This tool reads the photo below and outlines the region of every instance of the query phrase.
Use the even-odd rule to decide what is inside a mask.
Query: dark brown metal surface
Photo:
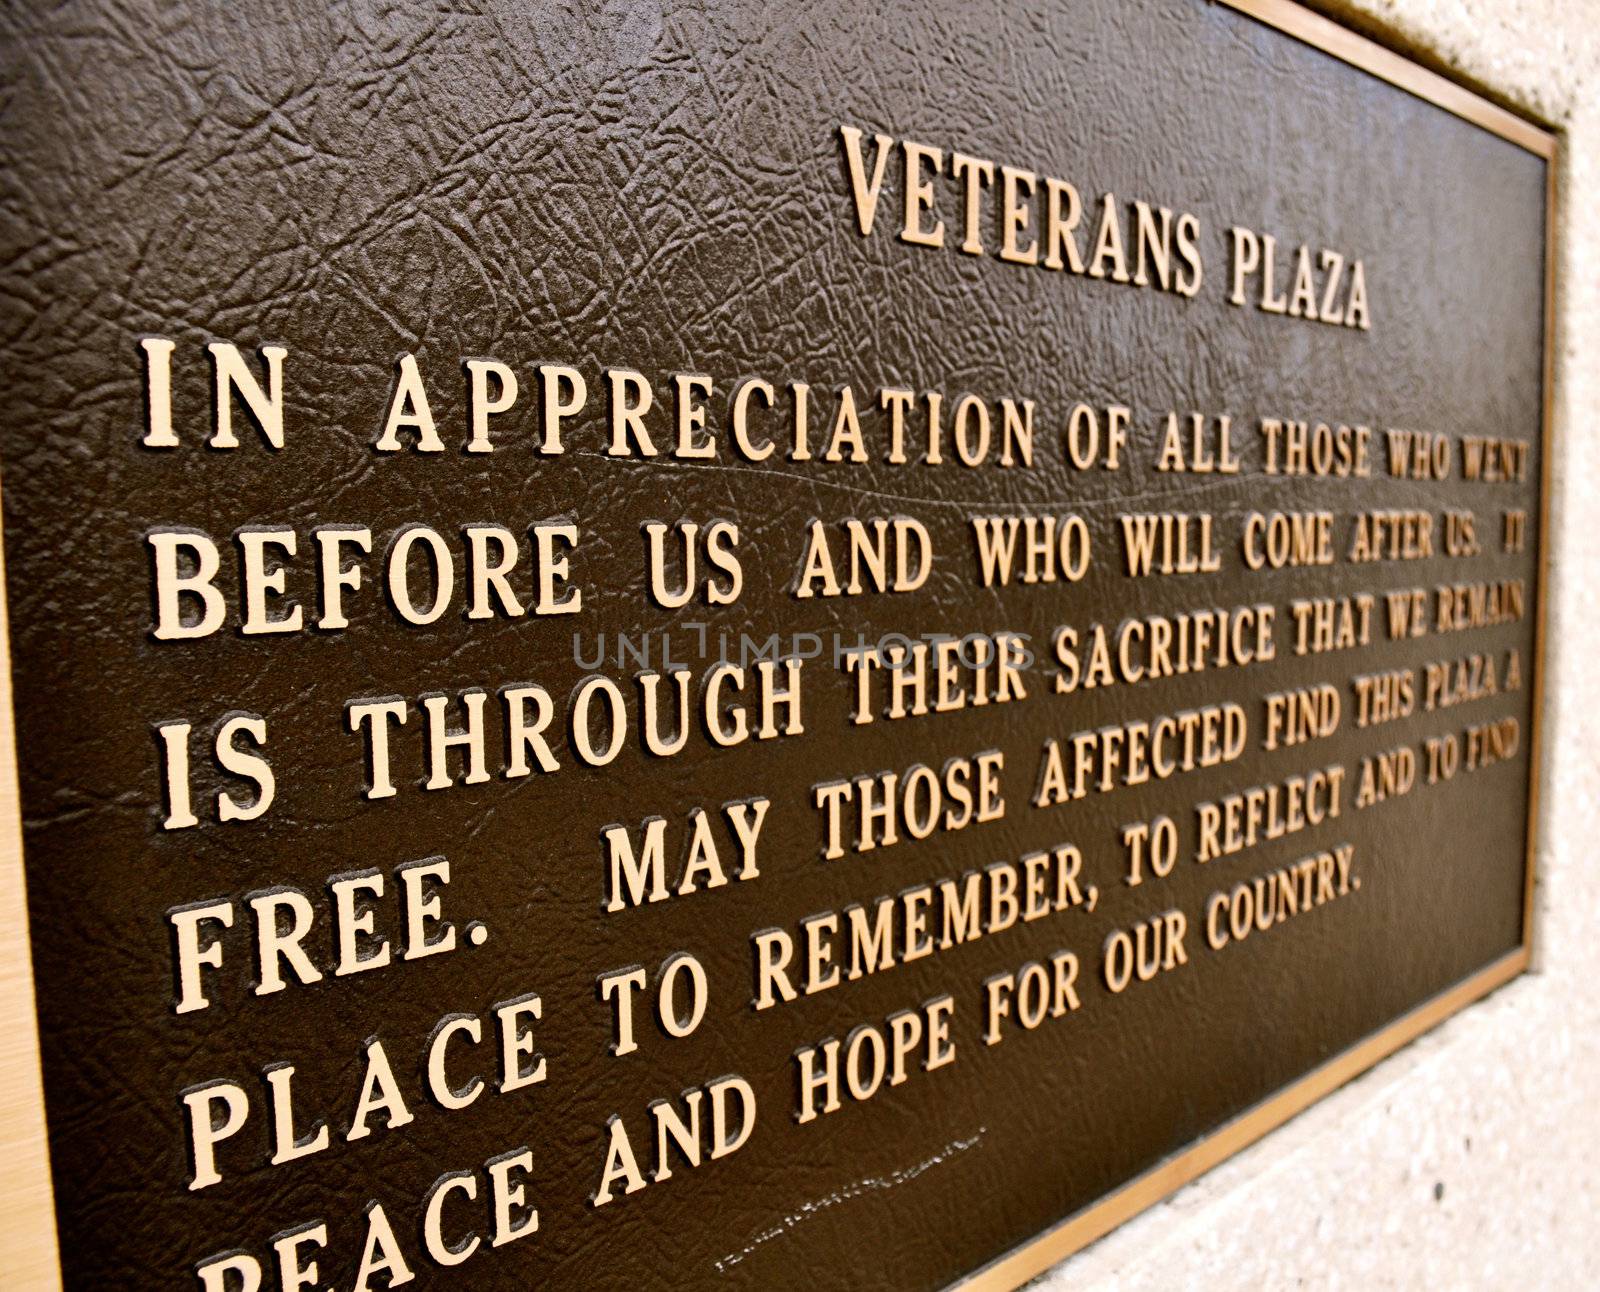
[[[68,1287],[194,1287],[196,1263],[237,1247],[269,1263],[276,1233],[325,1220],[318,1287],[352,1286],[376,1199],[424,1288],[940,1288],[1017,1247],[1523,943],[1543,403],[1545,160],[1238,13],[1194,0],[1111,4],[614,6],[588,13],[536,6],[78,5],[6,14],[1,127],[5,554],[32,939],[64,1280]],[[303,538],[291,600],[312,588],[314,527],[364,524],[381,543],[406,526],[529,525],[571,521],[581,615],[473,622],[463,596],[431,627],[403,626],[369,588],[344,631],[155,641],[150,530],[291,527]],[[632,738],[611,765],[505,780],[427,793],[417,706],[395,744],[396,796],[373,802],[348,701],[540,684],[563,722],[575,687],[598,670],[639,696],[625,641],[696,670],[773,635],[813,634],[824,653],[806,663],[803,736],[652,757]],[[1206,279],[1194,298],[961,254],[959,190],[941,187],[942,251],[905,244],[893,164],[874,235],[858,232],[841,124],[1071,179],[1090,212],[1105,191],[1197,213]],[[249,993],[250,923],[229,930],[211,1009],[175,1015],[171,909],[291,885],[323,901],[330,875],[448,857],[447,916],[487,927],[483,946],[261,997]],[[753,1010],[753,934],[1064,843],[1079,847],[1097,908],[1065,911],[771,1009]],[[1034,400],[1038,442],[1032,470],[884,462],[883,416],[862,406],[870,462],[743,461],[727,450],[726,397],[751,376],[812,386],[817,447],[838,386]],[[1056,627],[1261,602],[1279,609],[1276,661],[1056,696],[1051,643]],[[835,640],[1024,633],[1036,658],[1025,701],[856,726]],[[1041,810],[1032,806],[1045,740],[1233,700],[1247,709],[1250,745],[1238,761]],[[1003,751],[1004,818],[827,862],[814,786]],[[689,811],[747,799],[769,797],[758,879],[607,914],[602,828],[665,816],[674,875]],[[278,799],[262,820],[166,831],[155,724],[188,715],[200,730],[234,709],[266,717]],[[957,1061],[799,1126],[794,1051],[950,993]],[[647,1177],[654,1153],[646,1105],[734,1072],[757,1094],[757,1125],[743,1148],[595,1209],[611,1116],[622,1116]],[[1363,259],[1372,328],[1326,327],[1228,304],[1228,228],[1237,224]],[[547,1081],[449,1113],[423,1095],[422,1059],[436,1022],[533,992]],[[807,525],[900,515],[921,521],[935,546],[934,573],[915,593],[796,600]],[[1334,763],[1348,770],[1339,820],[1198,865],[1194,805]],[[1360,889],[1219,952],[1202,940],[1207,897],[1336,845],[1352,845]],[[491,1250],[487,1200],[451,1204],[453,1238],[475,1229],[485,1244],[453,1274],[421,1252],[421,1212],[436,1179],[526,1146],[538,1233]],[[1095,559],[1083,582],[980,588],[970,518],[1025,513],[1085,518]],[[1522,689],[1356,730],[1354,675],[1519,649]],[[671,373],[709,374],[715,461],[608,457],[606,369],[640,370],[656,387],[655,442],[672,444]],[[1362,758],[1504,716],[1519,719],[1521,744],[1506,761],[1358,812],[1352,800]],[[745,584],[737,603],[662,610],[648,596],[646,523],[735,521]],[[692,1037],[667,1038],[640,1002],[638,1052],[616,1058],[597,975],[689,951],[706,967],[709,1012]],[[210,341],[286,346],[286,448],[270,453],[240,406],[238,451],[209,451]],[[1382,630],[1388,589],[1462,581],[1524,579],[1527,614],[1505,625],[1395,642]],[[1390,479],[1384,427],[1527,441],[1527,484]],[[1484,556],[1349,564],[1350,518],[1370,508],[1474,509]],[[985,979],[1067,948],[1078,955],[1081,1010],[984,1046]],[[1263,475],[1262,417],[1371,426],[1370,480]],[[1220,573],[1132,579],[1123,572],[1119,516],[1167,510],[1212,516]],[[1248,513],[1322,509],[1336,513],[1334,565],[1252,573],[1239,558]],[[180,1092],[226,1078],[251,1092],[250,1125],[217,1147],[222,1182],[190,1191]],[[1106,937],[1170,908],[1188,916],[1188,964],[1113,996],[1100,970]],[[1231,415],[1241,474],[1188,476],[1155,470],[1167,411]],[[1294,599],[1374,593],[1372,645],[1300,659],[1291,650]],[[375,455],[400,353],[415,353],[448,451]],[[1263,696],[1326,681],[1341,689],[1345,719],[1333,737],[1264,751]],[[525,383],[488,456],[466,453],[464,357],[506,361]],[[1117,472],[1069,470],[1061,432],[1077,403],[1131,409],[1126,460]],[[414,1121],[346,1143],[371,1036],[383,1040]],[[262,1070],[292,1062],[302,1132],[327,1121],[329,1150],[274,1167]],[[576,367],[590,388],[559,457],[536,453],[537,364]],[[148,451],[140,338],[173,338],[176,451]],[[1169,878],[1127,886],[1122,827],[1165,813],[1180,827],[1180,860]],[[1528,509],[1527,551],[1500,552],[1500,512]],[[197,793],[231,786],[196,745]],[[225,544],[221,586],[237,588],[237,550]]]

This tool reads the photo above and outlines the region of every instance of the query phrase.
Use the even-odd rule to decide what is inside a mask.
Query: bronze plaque
[[[11,1109],[48,1127],[51,1199],[66,1286],[206,1289],[943,1287],[1015,1285],[1526,966],[1537,729],[1551,136],[1301,9],[1179,0],[1103,3],[526,6],[118,5],[90,0],[5,15],[4,548],[21,844],[44,1105]]]

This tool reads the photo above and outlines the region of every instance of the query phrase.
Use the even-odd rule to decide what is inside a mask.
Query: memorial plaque
[[[5,1238],[75,1287],[202,1289],[1012,1287],[1228,1154],[1527,965],[1540,675],[1551,135],[1301,8],[1179,0],[910,5],[144,5],[17,7],[4,17],[4,563],[16,784],[11,925],[33,975],[6,1116],[43,1127],[50,1170],[15,1165],[9,1188],[40,1205]]]

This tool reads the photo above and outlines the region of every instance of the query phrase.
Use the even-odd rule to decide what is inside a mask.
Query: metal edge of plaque
[[[1533,960],[1535,884],[1542,756],[1555,362],[1558,136],[1553,132],[1294,0],[1218,0],[1227,6],[1532,152],[1546,162],[1540,493],[1533,682],[1522,942],[1518,948],[1410,1011],[1121,1187],[953,1284],[963,1292],[1010,1292],[1236,1154],[1457,1012],[1523,973]],[[19,1289],[60,1289],[61,1277],[48,1146],[23,859],[3,546],[0,542],[0,908],[12,913],[0,926],[0,1029],[9,1040],[0,1058],[0,1159],[7,1167],[0,1184],[0,1248],[4,1253],[9,1286]]]
[[[0,544],[0,908],[8,914],[0,924],[0,1029],[8,1039],[0,1057],[0,1159],[6,1166],[0,1181],[0,1246],[8,1275],[17,1289],[56,1291],[61,1285],[56,1220],[51,1180],[23,858],[3,540]]]

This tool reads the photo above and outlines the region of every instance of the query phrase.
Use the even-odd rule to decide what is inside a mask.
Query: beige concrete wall
[[[1552,569],[1536,970],[1431,1033],[1253,1147],[1036,1281],[1039,1292],[1161,1292],[1186,1287],[1229,1289],[1600,1289],[1600,641],[1600,541],[1600,212],[1600,3],[1591,0],[1342,0],[1330,7],[1392,43],[1449,67],[1561,129],[1555,485],[1551,503]]]

